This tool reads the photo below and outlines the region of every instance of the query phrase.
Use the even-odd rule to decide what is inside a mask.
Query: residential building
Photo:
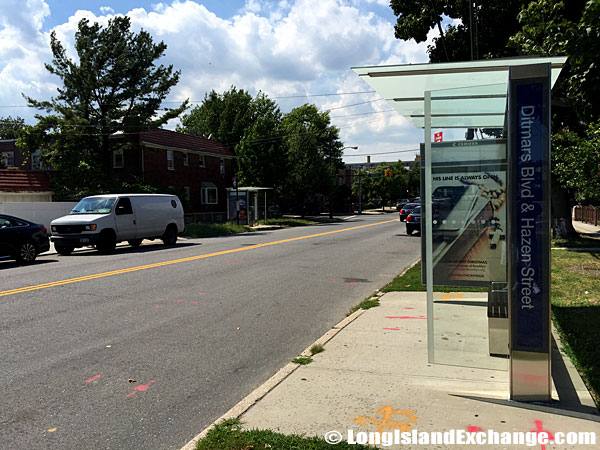
[[[227,203],[226,188],[231,187],[234,170],[235,155],[222,143],[202,137],[161,129],[138,133],[132,137],[121,135],[114,136],[114,144],[116,148],[118,140],[123,139],[132,144],[124,150],[113,151],[113,173],[122,180],[129,181],[142,180],[144,183],[157,186],[174,188],[185,197],[190,206],[189,212],[199,213],[208,212],[225,212]]]

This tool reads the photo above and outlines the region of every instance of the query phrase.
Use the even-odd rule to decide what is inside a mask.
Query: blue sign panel
[[[520,80],[511,85],[511,180],[512,186],[510,198],[511,206],[511,263],[510,274],[511,290],[512,350],[539,352],[547,352],[549,345],[549,157],[549,94],[547,82],[542,81]]]

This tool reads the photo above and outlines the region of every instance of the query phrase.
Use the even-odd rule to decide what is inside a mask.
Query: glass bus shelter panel
[[[432,247],[425,250],[433,268],[433,289],[432,305],[433,319],[428,322],[433,329],[432,335],[433,363],[501,370],[508,370],[508,360],[505,355],[491,354],[488,288],[491,282],[506,282],[507,253],[506,238],[506,140],[501,138],[436,142],[431,144],[431,178],[424,181],[430,184],[429,209],[426,213],[425,233],[431,233]],[[458,100],[467,95],[464,88],[431,92],[432,129],[435,115],[442,116],[448,113],[449,98]],[[490,111],[483,101],[464,99],[455,104],[458,108],[451,114],[464,114],[470,118]],[[508,353],[508,318],[506,314],[506,353]],[[502,96],[492,88],[489,95]],[[479,91],[476,95],[483,97],[486,93]],[[434,128],[432,136],[439,130]],[[452,293],[446,286],[452,286]]]

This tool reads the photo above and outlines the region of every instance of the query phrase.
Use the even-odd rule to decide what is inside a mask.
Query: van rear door
[[[118,201],[115,210],[115,219],[117,231],[117,240],[121,241],[134,239],[137,238],[137,228],[135,212],[133,208],[130,198],[126,197],[121,197]]]

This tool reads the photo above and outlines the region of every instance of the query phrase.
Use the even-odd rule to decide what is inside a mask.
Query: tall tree
[[[276,103],[263,94],[259,94],[253,102],[253,123],[245,130],[241,141],[236,147],[239,181],[242,185],[251,186],[273,187],[277,196],[282,195],[284,183],[288,169],[286,149],[283,145],[281,123],[282,115]]]
[[[245,90],[238,90],[234,85],[229,90],[220,95],[213,90],[205,96],[201,105],[194,108],[187,114],[182,117],[181,125],[177,129],[182,132],[201,135],[217,140],[224,144],[233,150],[241,141],[246,129],[252,124],[255,118],[254,104],[252,96]]]
[[[570,0],[568,4],[560,0],[534,0],[518,15],[523,28],[511,40],[510,44],[522,54],[539,54],[547,56],[568,55],[567,63],[553,91],[553,156],[552,161],[553,181],[552,211],[553,215],[553,233],[555,237],[569,237],[575,234],[571,221],[571,202],[576,201],[598,203],[600,199],[600,174],[598,164],[598,127],[600,123],[600,106],[596,100],[600,95],[600,66],[599,62],[600,46],[600,3],[596,0]]]
[[[62,83],[57,96],[48,101],[38,101],[26,96],[29,106],[45,111],[48,115],[37,114],[38,124],[29,128],[19,144],[25,149],[43,149],[46,161],[59,171],[57,184],[65,187],[63,194],[68,195],[77,191],[102,191],[110,177],[113,146],[110,137],[116,133],[130,134],[164,125],[168,120],[178,117],[188,106],[187,100],[178,107],[159,113],[161,105],[172,88],[179,81],[180,71],[173,71],[173,66],[156,65],[156,60],[163,56],[167,47],[162,41],[156,45],[148,32],[142,31],[135,33],[130,30],[130,18],[118,16],[110,20],[105,28],[97,23],[92,24],[86,19],[80,20],[75,37],[76,60],[69,59],[65,48],[57,38],[55,32],[51,32],[52,63],[44,65],[49,72],[59,77]],[[81,168],[73,172],[73,167]]]
[[[326,195],[330,193],[338,169],[343,167],[342,156],[343,145],[339,140],[339,130],[330,124],[329,112],[319,112],[315,105],[306,104],[293,110],[284,116],[281,125],[284,135],[284,143],[288,156],[288,172],[286,176],[286,191],[299,205],[311,200],[311,197],[318,193]]]
[[[9,116],[5,118],[0,118],[0,139],[4,139],[6,140],[13,139],[17,139],[22,131],[25,127],[25,123],[24,119],[18,116],[14,118]]]
[[[426,42],[429,31],[436,29],[439,36],[433,39],[433,44],[427,48],[431,62],[463,61],[482,58],[516,56],[515,50],[506,46],[510,37],[520,30],[517,14],[521,7],[527,4],[529,0],[435,0],[424,2],[420,0],[390,0],[390,7],[398,18],[395,27],[395,38],[406,40],[414,39],[418,42]],[[444,20],[455,19],[461,21],[456,25],[444,25]]]

